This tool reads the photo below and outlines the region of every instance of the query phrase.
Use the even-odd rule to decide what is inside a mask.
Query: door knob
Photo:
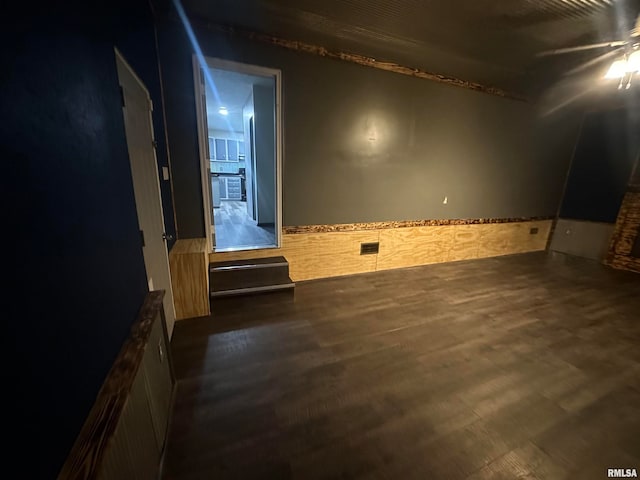
[[[173,235],[169,234],[168,235],[165,231],[162,235],[162,238],[166,241],[172,241],[174,239]]]

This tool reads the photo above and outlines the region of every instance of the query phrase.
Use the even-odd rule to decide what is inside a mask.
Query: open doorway
[[[205,203],[205,220],[214,251],[229,251],[280,247],[281,219],[280,154],[281,148],[279,115],[280,71],[215,59],[206,59],[204,67],[194,58],[196,76],[199,130]]]

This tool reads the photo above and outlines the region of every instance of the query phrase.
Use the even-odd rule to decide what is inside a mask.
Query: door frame
[[[282,70],[237,62],[219,58],[205,56],[206,67],[213,68],[262,77],[273,77],[275,81],[275,137],[276,198],[275,247],[241,247],[230,249],[225,247],[224,251],[237,251],[259,249],[281,248],[282,243],[282,182],[283,148],[282,85]],[[212,210],[211,174],[208,153],[208,134],[205,99],[204,80],[198,55],[194,54],[192,58],[194,81],[198,140],[200,160],[205,228],[205,235],[210,243],[210,252],[215,252],[214,246],[210,240],[214,232],[211,227],[213,225]]]

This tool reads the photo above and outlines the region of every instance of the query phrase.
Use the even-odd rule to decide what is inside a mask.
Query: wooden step
[[[285,257],[281,256],[251,259],[214,262],[210,264],[210,272],[236,270],[279,267],[286,266],[288,270],[288,262]]]
[[[285,257],[274,257],[233,261],[215,262],[210,265],[210,297],[219,297],[294,289],[295,283],[289,278],[288,263]]]

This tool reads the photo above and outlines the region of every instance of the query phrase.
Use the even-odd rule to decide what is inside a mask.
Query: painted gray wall
[[[256,220],[259,225],[275,224],[276,198],[275,139],[275,88],[269,86],[253,85],[254,118],[256,167],[257,195],[257,213]]]
[[[283,183],[283,225],[324,224],[413,219],[479,217],[522,217],[555,215],[577,131],[578,120],[561,112],[541,119],[533,105],[419,79],[278,48],[196,27],[196,35],[205,55],[283,70],[284,159]],[[181,25],[168,20],[160,26],[160,48],[166,100],[168,134],[170,143],[179,233],[181,237],[202,236],[203,229],[191,63],[192,49]],[[448,196],[448,205],[443,205],[443,196]]]
[[[567,219],[558,219],[550,247],[551,250],[600,261],[603,259],[607,252],[612,233],[615,227],[615,224]]]

